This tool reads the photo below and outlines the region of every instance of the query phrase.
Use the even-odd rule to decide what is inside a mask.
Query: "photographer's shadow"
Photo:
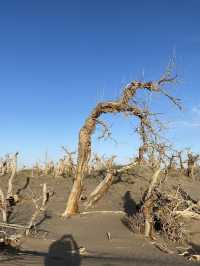
[[[54,242],[50,245],[48,253],[45,259],[44,265],[47,266],[79,266],[81,261],[81,258],[79,253],[79,249],[76,242],[75,241],[71,235],[64,235],[58,240]]]

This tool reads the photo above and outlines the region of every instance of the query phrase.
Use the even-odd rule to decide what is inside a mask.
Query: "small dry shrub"
[[[131,217],[127,215],[122,218],[122,220],[123,224],[127,226],[129,229],[131,231],[135,233],[142,233],[143,235],[144,231],[144,226],[145,222],[143,212],[142,214],[141,210],[139,211],[135,214],[132,216]]]
[[[157,200],[155,201],[154,202],[153,210],[154,230],[159,233],[164,237],[169,240],[175,242],[182,242],[187,239],[186,238],[186,234],[185,225],[181,218],[176,216],[174,212],[174,210],[178,207],[179,203],[180,205],[184,205],[183,202],[178,202],[178,198],[177,200],[173,197],[171,197],[165,193],[161,193],[160,191],[156,191]],[[179,206],[179,210],[182,209],[183,206]]]
[[[152,194],[153,199],[152,202],[153,206],[152,207],[152,214],[151,212],[153,223],[152,228],[154,233],[158,234],[162,237],[173,242],[177,242],[181,243],[187,240],[186,221],[181,217],[176,214],[176,211],[183,211],[191,206],[192,211],[197,212],[198,214],[199,210],[196,206],[192,207],[195,203],[187,193],[182,190],[180,186],[174,194],[175,195],[170,195],[157,189],[154,190]],[[132,232],[137,233],[144,233],[145,223],[145,218],[143,212],[143,202],[138,209],[137,213],[130,217],[126,216],[121,220]]]

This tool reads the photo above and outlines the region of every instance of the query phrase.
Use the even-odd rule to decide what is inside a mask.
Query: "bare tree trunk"
[[[193,180],[194,174],[194,169],[195,165],[194,162],[190,162],[189,164],[188,162],[187,176],[192,178]]]
[[[141,147],[139,147],[138,156],[137,161],[138,165],[141,165],[144,161],[144,151],[143,146]]]
[[[152,211],[153,205],[153,192],[155,187],[158,183],[158,180],[160,172],[161,171],[159,167],[158,169],[156,169],[152,177],[152,181],[151,182],[147,193],[144,201],[143,208],[143,212],[145,220],[145,237],[152,237],[153,231],[152,227],[153,223]]]
[[[148,199],[145,203],[143,207],[143,212],[145,220],[145,225],[144,223],[145,228],[144,229],[144,233],[145,237],[151,237],[153,233],[153,224],[152,209],[153,203],[152,205],[152,200],[150,199]]]
[[[0,189],[0,207],[2,212],[3,222],[7,223],[7,202],[5,198],[4,194],[1,188]]]
[[[78,212],[78,201],[81,195],[82,189],[82,181],[84,174],[87,169],[89,158],[90,160],[91,152],[91,135],[96,126],[95,119],[89,118],[86,122],[84,127],[80,130],[79,137],[79,142],[78,157],[76,173],[74,182],[73,187],[68,200],[67,207],[64,213],[63,212],[63,216],[70,216]]]
[[[161,170],[160,169],[159,167],[158,169],[156,169],[152,177],[152,180],[149,187],[147,194],[145,198],[145,202],[148,198],[150,198],[151,195],[153,190],[158,182],[158,178]]]
[[[187,176],[192,178],[193,180],[194,176],[194,172],[195,164],[199,158],[199,155],[194,156],[193,154],[189,153],[188,154],[188,164],[187,162],[188,166],[187,171]]]
[[[173,154],[170,158],[168,169],[169,171],[175,168],[175,160],[174,160],[176,156],[174,155]]]
[[[182,158],[182,152],[178,152],[178,156],[181,170],[184,170],[184,166]]]
[[[145,129],[145,125],[141,119],[140,124],[140,125],[137,131],[138,131],[139,134],[142,141],[142,145],[139,148],[137,161],[139,165],[143,164],[145,160],[144,161],[144,156],[147,151],[148,147],[148,140],[147,133]]]

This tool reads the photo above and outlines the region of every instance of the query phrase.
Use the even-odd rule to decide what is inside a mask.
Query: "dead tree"
[[[168,171],[173,170],[177,169],[176,168],[176,160],[174,160],[178,157],[174,154],[172,154],[169,158],[169,160]]]
[[[94,158],[92,160],[92,165],[94,170],[98,171],[105,167],[105,162],[104,158],[100,157],[98,154],[94,154]]]
[[[184,163],[182,157],[182,151],[178,151],[180,152],[177,152],[177,156],[179,160],[179,163],[181,171],[184,171]]]
[[[0,189],[0,208],[2,212],[3,220],[3,222],[7,222],[10,210],[10,208],[18,202],[18,195],[13,193],[13,182],[15,175],[16,177],[17,169],[17,160],[18,152],[11,157],[13,158],[9,158],[10,160],[11,175],[9,179],[8,180],[8,186],[7,193],[6,197],[5,194],[1,188]]]
[[[4,160],[3,157],[0,161],[0,172],[1,172],[0,176],[3,176],[7,174],[11,174],[11,173],[13,169],[13,160],[15,155],[13,156],[9,154],[6,154]]]
[[[47,186],[45,182],[43,185],[42,194],[42,202],[41,199],[40,198],[38,199],[39,198],[35,199],[33,196],[32,200],[35,206],[35,211],[31,217],[31,218],[25,232],[26,237],[30,232],[31,228],[34,226],[36,218],[38,217],[40,213],[45,211],[46,207],[48,201],[50,196],[49,195],[49,191],[47,190]],[[39,206],[38,201],[39,199],[41,202]]]
[[[65,175],[70,177],[74,175],[73,174],[75,173],[75,166],[73,158],[73,155],[77,154],[76,153],[75,151],[71,152],[63,146],[62,145],[62,149],[65,151],[66,155],[64,158],[64,169],[63,174],[65,174]]]
[[[33,166],[32,171],[32,177],[36,176],[34,175],[38,176],[42,176],[44,171],[41,166],[39,162],[35,162],[37,163]]]
[[[17,153],[19,152],[15,153],[12,159],[11,164],[11,175],[9,179],[8,184],[7,199],[10,199],[8,198],[13,197],[13,180],[16,175],[17,171],[17,157],[19,153]]]
[[[35,208],[35,210],[30,218],[29,222],[25,225],[17,224],[13,224],[7,223],[6,216],[7,215],[5,212],[5,217],[1,223],[0,221],[0,225],[2,229],[1,232],[0,239],[0,245],[3,249],[3,247],[7,248],[12,247],[16,248],[20,246],[24,240],[28,237],[31,232],[32,228],[36,227],[37,220],[43,212],[44,213],[45,213],[47,206],[47,204],[52,196],[54,195],[53,190],[51,193],[46,184],[43,184],[42,195],[43,196],[35,197],[35,196],[31,190],[32,196],[31,200],[33,201]],[[2,192],[0,188],[0,196],[2,199]],[[21,233],[16,233],[18,231]],[[6,229],[10,229],[11,230],[6,230]],[[1,209],[1,204],[0,207]]]
[[[60,176],[65,177],[70,177],[74,175],[76,166],[75,167],[73,156],[76,152],[71,152],[63,146],[62,147],[62,148],[66,154],[63,158],[59,159],[59,160],[55,166],[53,172],[54,176],[56,177]]]
[[[81,194],[83,186],[83,179],[86,172],[88,168],[88,164],[91,156],[91,138],[96,128],[96,126],[99,122],[99,119],[102,114],[111,113],[124,113],[124,114],[136,117],[141,121],[141,119],[146,127],[150,127],[149,119],[148,118],[150,114],[146,112],[147,111],[142,109],[135,103],[130,101],[135,97],[136,93],[139,89],[143,89],[152,92],[161,93],[168,97],[173,103],[180,107],[179,103],[179,99],[174,98],[168,94],[163,85],[171,83],[175,81],[177,77],[172,77],[172,73],[168,70],[161,78],[160,80],[153,82],[143,82],[135,81],[131,82],[128,86],[124,88],[122,95],[118,100],[98,103],[89,116],[86,120],[83,126],[80,130],[79,135],[78,153],[77,162],[77,166],[73,186],[70,194],[68,200],[66,208],[62,216],[68,217],[78,212],[78,204]]]
[[[192,153],[188,153],[187,168],[187,176],[193,178],[194,176],[194,171],[195,165],[198,159],[199,159],[199,155],[193,155]]]

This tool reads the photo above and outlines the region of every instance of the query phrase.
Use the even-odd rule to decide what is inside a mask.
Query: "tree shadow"
[[[133,198],[132,199],[130,191],[126,191],[126,192],[123,197],[122,200],[123,198],[123,206],[124,210],[128,217],[130,217],[134,215],[135,213],[136,215],[137,209],[137,205]]]
[[[64,235],[58,240],[54,242],[50,245],[48,253],[46,257],[45,256],[44,265],[47,266],[67,266],[79,266],[81,262],[81,258],[79,253],[79,249],[76,242],[75,241],[71,235]]]
[[[196,254],[200,254],[200,245],[198,245],[192,242],[187,243],[190,245],[190,248],[188,249],[191,253]]]
[[[28,177],[27,176],[26,181],[23,187],[19,188],[18,189],[16,193],[18,196],[20,195],[22,191],[26,190],[30,183],[30,177]]]
[[[2,263],[6,263],[7,266],[9,261],[11,263],[8,265],[11,265],[12,261],[14,261],[16,265],[34,265],[37,263],[34,263],[35,259],[41,257],[42,258],[46,256],[47,255],[45,252],[29,251],[26,250],[22,251],[20,249],[12,247],[8,245],[6,246],[1,246],[0,244],[0,266]],[[20,263],[22,264],[17,264]]]
[[[46,212],[48,211],[45,211],[44,215],[35,225],[36,228],[39,226],[45,221],[52,218],[52,216],[51,215]]]

